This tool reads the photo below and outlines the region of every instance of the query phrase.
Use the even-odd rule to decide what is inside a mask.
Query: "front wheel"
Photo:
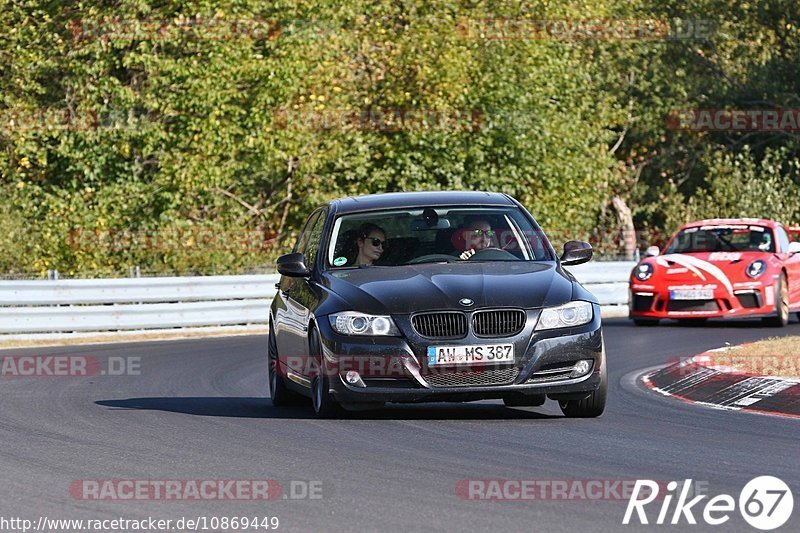
[[[330,392],[330,384],[327,367],[324,363],[324,358],[321,341],[318,331],[312,327],[309,341],[310,355],[319,361],[317,375],[312,382],[312,399],[314,411],[318,417],[324,419],[341,417],[344,413],[342,406],[338,403]]]
[[[268,379],[270,396],[273,406],[280,407],[297,405],[307,402],[302,396],[287,388],[283,378],[280,374],[280,370],[278,362],[278,355],[276,338],[273,325],[271,323],[268,338]]]
[[[601,370],[601,377],[600,386],[588,396],[580,400],[563,400],[559,401],[559,405],[564,415],[569,418],[591,418],[600,416],[604,411],[606,403],[608,385],[607,368],[607,359],[604,358]]]
[[[774,327],[783,327],[787,325],[789,321],[789,306],[788,285],[788,281],[785,274],[781,274],[781,275],[776,286],[776,299],[775,306],[776,316],[763,318],[763,322],[767,325]]]

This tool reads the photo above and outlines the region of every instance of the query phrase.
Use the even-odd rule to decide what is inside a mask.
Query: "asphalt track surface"
[[[668,323],[657,328],[635,328],[625,319],[611,319],[604,324],[610,371],[610,395],[606,413],[600,419],[578,420],[563,418],[554,401],[537,408],[506,408],[499,402],[397,406],[339,421],[316,420],[309,408],[273,409],[266,393],[266,336],[258,336],[1,351],[0,356],[66,354],[95,356],[103,365],[108,357],[140,357],[140,375],[117,376],[0,378],[2,405],[0,412],[0,517],[90,518],[279,517],[282,531],[647,531],[659,526],[621,525],[627,501],[466,501],[456,496],[455,485],[463,479],[603,480],[653,479],[663,481],[691,479],[702,481],[711,495],[726,493],[737,497],[746,482],[759,475],[780,476],[795,492],[794,516],[780,531],[800,531],[800,420],[738,412],[727,412],[691,405],[646,391],[634,381],[645,369],[716,347],[778,335],[800,334],[796,316],[790,326],[781,330],[761,327],[758,322],[711,323],[695,328]],[[266,479],[280,480],[285,491],[291,481],[314,480],[322,484],[322,499],[259,501],[94,501],[72,498],[68,488],[74,480],[89,479]],[[736,511],[725,526],[660,526],[661,531],[754,531]],[[659,508],[648,507],[651,522]]]

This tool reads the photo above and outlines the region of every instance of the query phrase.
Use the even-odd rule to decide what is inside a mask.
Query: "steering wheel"
[[[406,262],[406,264],[414,264],[430,262],[438,262],[442,261],[450,263],[458,261],[458,259],[450,255],[446,254],[428,254],[413,259]]]
[[[468,261],[475,260],[519,260],[518,257],[507,251],[497,247],[488,247],[477,251],[467,259]]]

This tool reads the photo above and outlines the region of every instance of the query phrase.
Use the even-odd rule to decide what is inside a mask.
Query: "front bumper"
[[[652,285],[645,282],[630,284],[629,297],[630,318],[655,318],[659,319],[710,318],[759,317],[774,316],[776,312],[775,305],[776,290],[774,278],[764,275],[762,280],[732,284],[733,292],[724,287],[714,286],[712,298],[699,300],[676,300],[671,298],[671,292],[677,288],[705,288],[698,285],[672,283],[668,285]]]
[[[605,363],[599,305],[593,304],[594,316],[591,322],[580,327],[538,332],[533,331],[538,319],[539,310],[529,310],[526,327],[516,336],[489,339],[470,335],[456,341],[439,341],[420,337],[415,334],[407,317],[394,317],[404,337],[353,337],[341,335],[332,330],[325,319],[318,320],[326,366],[330,371],[330,391],[338,401],[344,404],[365,404],[387,402],[467,401],[525,395],[547,395],[568,398],[585,396],[600,387],[601,371]],[[504,364],[466,367],[428,368],[426,355],[428,345],[469,345],[511,343],[515,346],[515,362]],[[569,377],[569,371],[578,360],[591,360],[591,368],[586,374],[573,378]],[[357,370],[363,379],[356,385],[346,382],[347,370]]]

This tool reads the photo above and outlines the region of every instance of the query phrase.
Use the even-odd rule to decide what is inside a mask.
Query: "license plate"
[[[709,300],[713,299],[713,289],[682,289],[680,290],[676,290],[670,291],[670,300]]]
[[[499,344],[495,345],[470,345],[448,346],[429,346],[427,350],[428,362],[429,367],[435,366],[457,364],[484,365],[487,364],[514,362],[514,348],[513,344]]]

